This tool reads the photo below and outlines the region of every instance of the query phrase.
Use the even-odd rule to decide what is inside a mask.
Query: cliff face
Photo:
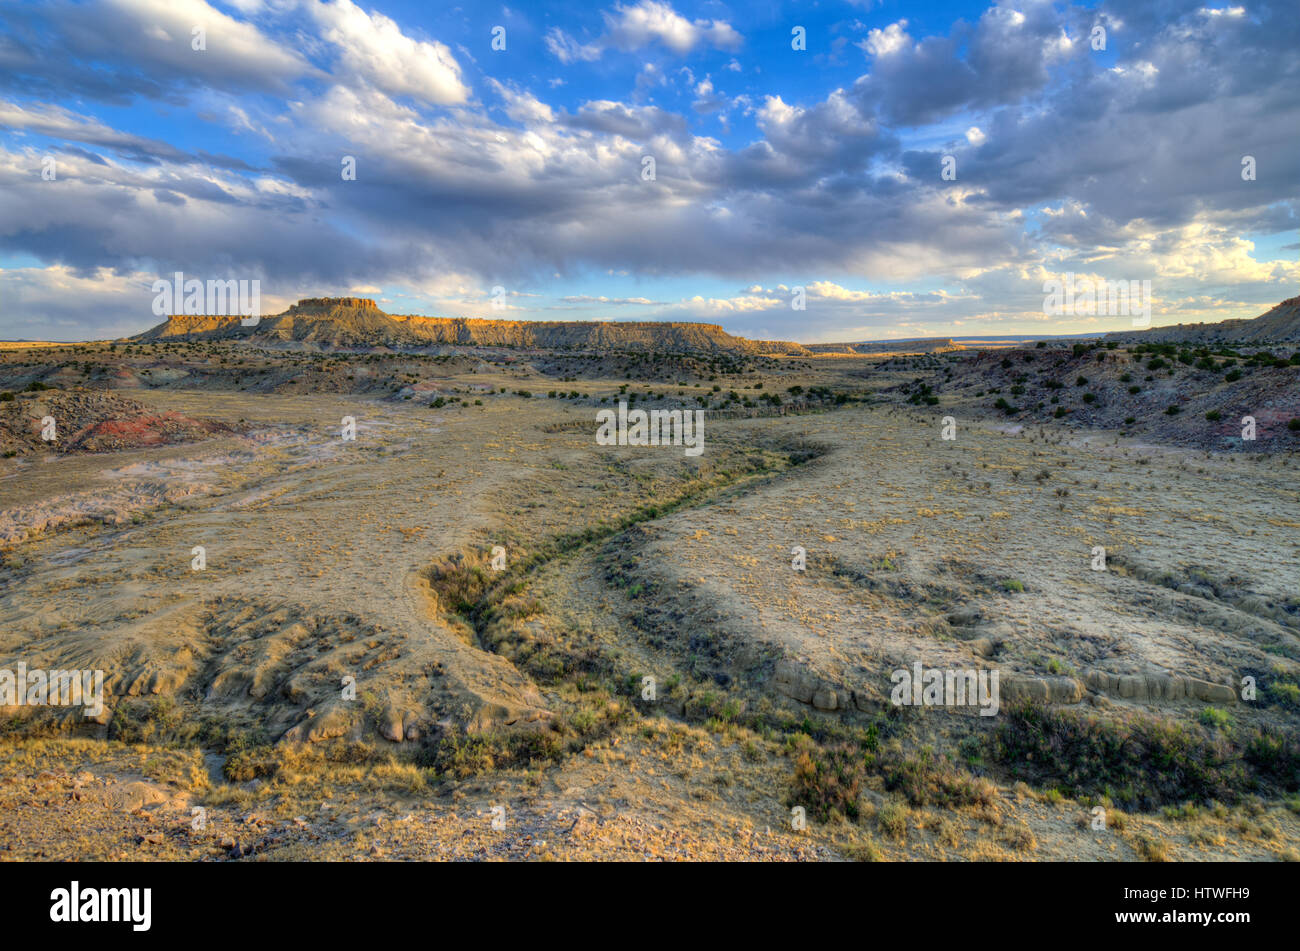
[[[1232,319],[1214,323],[1181,324],[1144,330],[1118,332],[1107,334],[1104,340],[1131,343],[1156,343],[1179,342],[1222,345],[1237,343],[1267,344],[1300,342],[1300,295],[1283,301],[1260,316],[1250,319]]]
[[[681,322],[545,322],[389,315],[380,310],[373,300],[358,298],[314,298],[299,301],[283,314],[262,318],[255,327],[243,327],[238,317],[175,316],[133,339],[140,340],[207,340],[244,339],[268,343],[300,342],[333,349],[384,346],[473,345],[516,348],[724,352],[742,354],[784,353],[807,354],[807,350],[798,344],[775,341],[752,341],[726,333],[719,325]]]

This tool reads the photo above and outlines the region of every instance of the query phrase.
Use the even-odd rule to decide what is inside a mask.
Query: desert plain
[[[0,354],[0,666],[104,671],[103,710],[13,704],[0,710],[0,858],[145,860],[1295,860],[1300,857],[1300,424],[1300,368],[1286,349],[1148,348],[1128,340],[907,352],[756,352],[471,345],[317,348],[241,339],[143,338],[76,345],[8,344]],[[598,445],[596,414],[618,405],[704,411],[704,448]],[[914,668],[998,672],[998,708],[894,702],[895,672]],[[1256,439],[1241,438],[1244,414],[1258,421]]]

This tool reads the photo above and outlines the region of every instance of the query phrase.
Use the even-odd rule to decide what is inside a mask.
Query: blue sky
[[[750,336],[813,341],[1126,329],[1129,318],[1044,315],[1042,282],[1068,272],[1095,279],[1152,281],[1154,325],[1257,315],[1300,286],[1300,23],[1290,3],[1121,2],[1096,4],[839,2],[726,4],[627,0],[581,5],[260,0],[57,0],[0,5],[0,337],[77,339],[137,332],[154,323],[152,282],[163,277],[260,279],[266,313],[309,295],[371,295],[389,312],[530,319],[702,320]],[[340,175],[344,155],[356,159],[355,181]],[[505,309],[489,307],[493,287],[505,288]],[[1242,180],[1243,156],[1255,159],[1255,179]],[[940,176],[944,156],[954,159],[956,179]],[[645,156],[655,159],[654,180],[642,176]],[[808,308],[791,309],[798,288]]]

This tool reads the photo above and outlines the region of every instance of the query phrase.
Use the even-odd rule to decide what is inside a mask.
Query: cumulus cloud
[[[202,0],[104,0],[86,5],[58,0],[45,6],[6,8],[6,31],[0,35],[0,85],[27,94],[71,94],[120,103],[140,94],[156,98],[176,98],[174,87],[244,90],[287,91],[290,82],[314,71],[296,50],[271,38],[249,22],[228,15]]]
[[[367,13],[348,0],[335,0],[331,3],[317,2],[310,7],[312,14],[321,26],[323,38],[338,47],[342,68],[349,74],[369,82],[389,94],[414,96],[429,102],[443,105],[461,103],[468,99],[469,91],[462,81],[460,67],[446,45],[436,41],[420,41],[408,37],[393,20],[377,12]]]
[[[884,57],[904,50],[912,40],[905,30],[908,21],[904,19],[890,25],[883,30],[878,28],[871,29],[866,40],[860,42],[860,46],[874,57]]]
[[[617,5],[614,12],[603,14],[607,27],[607,36],[610,44],[624,51],[636,50],[657,41],[677,54],[686,54],[701,44],[729,50],[739,47],[742,41],[740,34],[726,21],[702,19],[691,21],[676,13],[670,5],[652,0],[641,0],[636,5]]]
[[[685,55],[701,47],[734,51],[742,45],[743,37],[725,20],[687,19],[676,12],[670,4],[651,0],[641,0],[633,5],[617,4],[613,10],[601,13],[605,26],[605,34],[590,43],[582,43],[557,26],[549,30],[545,40],[548,50],[563,63],[597,60],[608,48],[630,53],[657,44],[678,55]]]
[[[1300,155],[1294,148],[1300,66],[1285,53],[1300,43],[1300,25],[1266,8],[1248,17],[1187,7],[1158,23],[1141,4],[1108,6],[1104,17],[1125,38],[1103,62],[1085,43],[1096,12],[1037,3],[993,8],[932,35],[903,20],[865,32],[863,73],[819,88],[772,78],[773,68],[731,70],[739,35],[725,20],[691,19],[651,0],[608,10],[596,40],[551,31],[544,39],[558,58],[602,74],[588,86],[577,68],[563,92],[540,77],[462,69],[446,42],[350,3],[236,4],[226,13],[190,0],[180,10],[211,13],[204,78],[196,80],[174,19],[144,20],[150,3],[113,0],[61,21],[62,6],[17,8],[13,31],[0,39],[0,126],[0,251],[42,260],[50,277],[24,274],[27,313],[67,314],[52,302],[105,274],[104,293],[136,294],[134,279],[180,269],[206,277],[262,277],[268,295],[362,286],[406,289],[416,303],[482,315],[485,287],[556,289],[538,300],[591,313],[630,307],[637,317],[725,320],[729,329],[793,337],[843,340],[940,328],[944,319],[1005,327],[1041,319],[1041,275],[1065,270],[1161,282],[1159,297],[1181,313],[1291,296],[1300,278],[1294,260],[1270,260],[1247,235],[1293,232],[1300,223]],[[195,137],[84,104],[128,97],[201,111],[215,141],[246,159],[193,150]],[[649,283],[668,278],[733,282],[742,291],[591,293],[583,274],[623,272]],[[696,53],[694,68],[627,63],[623,89],[613,88],[613,50],[656,50],[660,60]],[[804,282],[811,305],[806,317],[789,311],[790,282]],[[729,111],[744,118],[744,132],[730,137],[716,119]],[[41,158],[57,152],[58,181],[40,179]],[[941,155],[957,157],[957,181],[939,178]],[[356,158],[356,181],[341,180],[339,158]],[[1242,154],[1257,161],[1257,179],[1241,179]],[[654,180],[641,176],[646,154],[657,160]],[[123,321],[138,305],[100,310]],[[117,47],[87,33],[99,24]],[[240,40],[216,51],[220,35]]]

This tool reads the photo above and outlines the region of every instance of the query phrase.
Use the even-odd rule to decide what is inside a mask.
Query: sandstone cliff
[[[413,347],[452,345],[549,349],[723,352],[737,354],[806,354],[810,351],[796,343],[752,340],[728,334],[720,325],[688,322],[528,321],[433,317],[385,314],[373,300],[361,298],[312,298],[299,301],[282,314],[263,318],[253,327],[242,326],[239,317],[176,316],[132,339],[143,341],[248,339],[255,342],[309,344],[324,348]]]

